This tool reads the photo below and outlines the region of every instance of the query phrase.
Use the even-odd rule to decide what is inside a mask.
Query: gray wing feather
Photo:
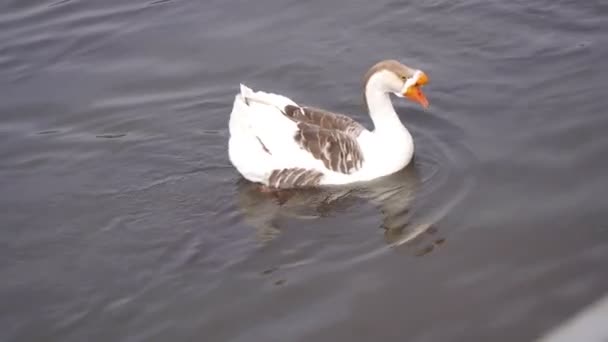
[[[299,123],[305,123],[311,125],[317,126],[320,128],[330,130],[336,130],[357,137],[366,128],[346,115],[335,113],[312,107],[304,107],[289,105],[284,108],[283,113],[292,120]]]
[[[272,172],[268,180],[268,185],[273,188],[283,189],[296,188],[313,187],[319,185],[320,182],[323,175],[321,172],[314,170],[299,168],[286,168],[284,169],[277,169]]]
[[[358,170],[362,167],[364,159],[359,144],[354,136],[338,130],[325,129],[302,122],[297,125],[299,129],[296,133],[294,138],[301,148],[311,153],[314,158],[322,161],[325,167],[330,170],[346,174],[350,174]]]

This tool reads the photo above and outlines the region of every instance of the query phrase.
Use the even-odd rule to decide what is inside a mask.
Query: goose
[[[396,60],[384,60],[373,65],[364,76],[364,99],[374,127],[371,131],[349,116],[309,106],[301,106],[286,96],[262,91],[255,91],[243,84],[240,85],[240,92],[236,94],[229,120],[229,134],[228,153],[231,164],[247,180],[260,185],[261,190],[271,191],[284,189],[307,188],[340,185],[369,181],[392,174],[406,167],[411,161],[414,154],[414,142],[410,133],[400,120],[391,102],[390,94],[411,100],[428,109],[429,103],[421,88],[430,81],[424,72],[410,67]]]

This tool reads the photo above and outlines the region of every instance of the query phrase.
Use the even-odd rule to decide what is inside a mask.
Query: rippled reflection
[[[313,220],[338,215],[362,200],[374,205],[381,216],[385,242],[391,246],[409,245],[415,247],[417,255],[423,255],[433,250],[435,246],[444,242],[443,238],[435,237],[437,230],[431,223],[416,222],[414,212],[415,195],[422,184],[421,180],[415,167],[408,167],[400,172],[375,181],[353,186],[324,189],[290,190],[271,193],[260,192],[257,185],[242,179],[237,183],[238,202],[246,223],[256,228],[256,238],[263,243],[269,243],[281,233],[283,219]]]

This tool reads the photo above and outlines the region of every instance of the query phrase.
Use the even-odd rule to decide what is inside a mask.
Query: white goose
[[[243,177],[250,181],[262,184],[267,189],[280,189],[312,187],[326,185],[338,185],[371,180],[397,172],[409,164],[415,151],[411,134],[403,125],[393,107],[389,94],[407,98],[428,108],[428,102],[420,88],[428,82],[426,74],[394,60],[386,60],[373,65],[365,75],[364,92],[367,107],[374,125],[374,131],[368,130],[360,124],[347,116],[311,107],[301,106],[284,96],[260,91],[256,92],[241,84],[241,91],[235,98],[229,122],[229,159]]]

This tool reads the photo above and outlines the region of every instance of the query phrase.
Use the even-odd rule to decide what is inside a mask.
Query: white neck
[[[374,131],[370,134],[371,141],[361,144],[367,146],[371,162],[373,175],[385,175],[399,170],[409,163],[414,151],[413,139],[410,133],[400,120],[394,108],[390,98],[385,76],[381,73],[378,73],[369,78],[365,88],[365,96],[369,113],[375,127]]]
[[[400,132],[407,131],[400,120],[394,108],[384,82],[382,74],[376,74],[370,78],[365,87],[365,96],[369,113],[375,128],[374,132],[381,134],[392,133],[394,134]]]

